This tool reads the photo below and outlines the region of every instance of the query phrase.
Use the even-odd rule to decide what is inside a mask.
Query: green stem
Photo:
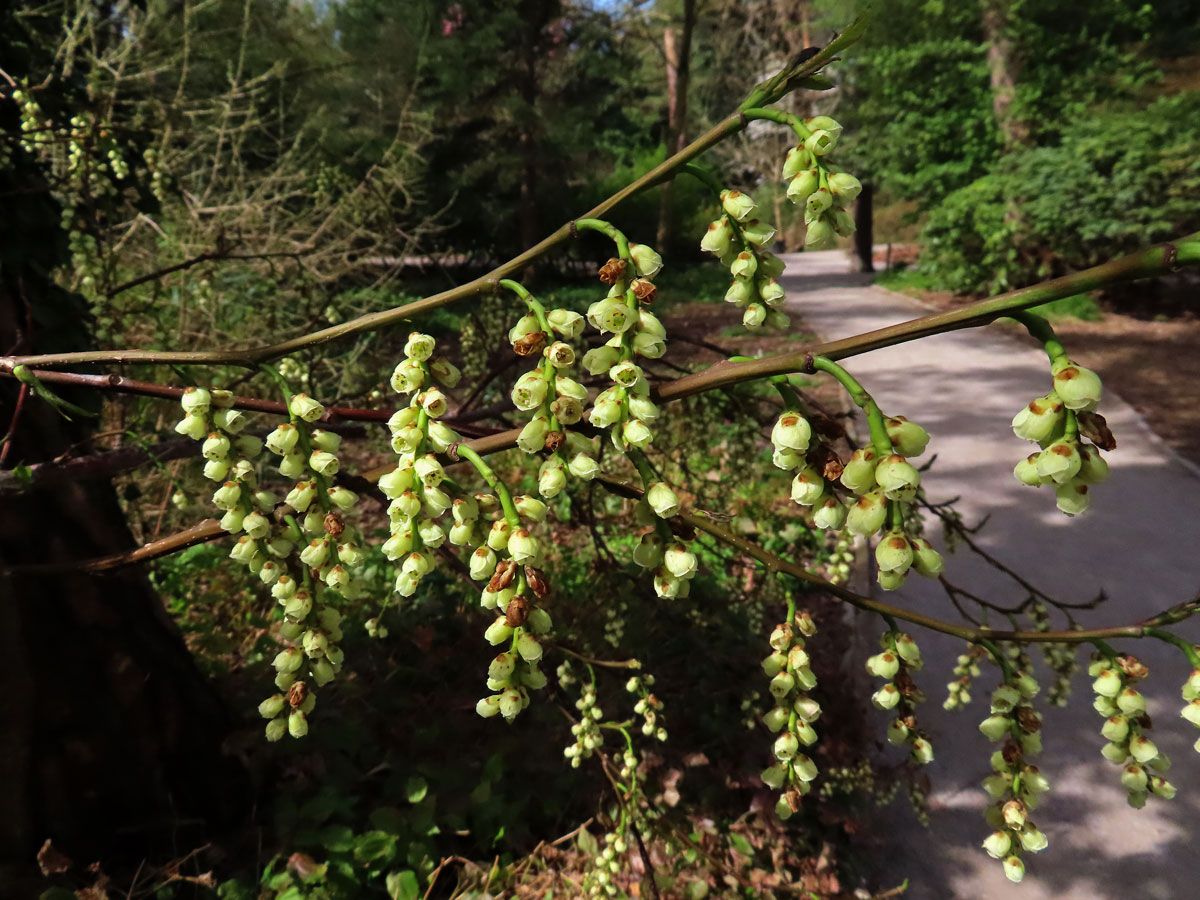
[[[1195,645],[1178,636],[1164,630],[1153,627],[1144,628],[1144,634],[1149,637],[1153,637],[1174,645],[1182,651],[1194,669],[1200,669],[1200,654]]]
[[[876,402],[860,383],[841,366],[824,356],[815,356],[812,361],[813,368],[831,375],[846,389],[852,399],[866,414],[872,445],[877,455],[882,458],[892,455],[894,450],[887,432],[885,419]]]
[[[719,199],[723,188],[722,184],[712,172],[706,168],[690,163],[681,166],[680,173],[689,175],[698,180],[706,187]]]
[[[991,640],[981,638],[974,642],[985,648],[993,658],[996,663],[1001,670],[1003,675],[1003,679],[1006,684],[1013,682],[1013,674],[1010,662],[996,644]]]
[[[1008,317],[1023,325],[1032,337],[1042,343],[1047,354],[1052,364],[1068,358],[1065,349],[1056,336],[1048,320],[1041,316],[1026,310],[1011,313]]]
[[[758,108],[749,108],[742,111],[747,118],[753,120],[765,120],[789,127],[794,131],[800,142],[805,141],[812,133],[796,115],[781,110]]]
[[[541,330],[548,335],[552,336],[553,332],[549,324],[544,306],[522,285],[518,282],[510,279],[500,279],[498,284],[514,293],[525,302],[527,306],[537,319]]]
[[[596,231],[608,236],[616,244],[618,255],[622,260],[631,261],[628,241],[625,235],[609,222],[594,218],[583,218],[574,221],[575,229]],[[630,272],[631,278],[634,273]]]
[[[471,462],[484,480],[496,493],[499,499],[507,521],[511,528],[516,529],[520,527],[520,519],[511,496],[506,486],[489,465],[475,450],[461,443],[458,447],[459,456]]]

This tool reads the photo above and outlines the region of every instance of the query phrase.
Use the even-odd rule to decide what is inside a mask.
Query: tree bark
[[[1030,130],[1028,124],[1018,117],[1012,108],[1020,75],[1021,61],[1008,32],[1007,0],[981,0],[982,23],[984,36],[987,46],[987,56],[993,99],[993,113],[1007,153],[1028,144],[1030,140]]]
[[[220,699],[196,667],[143,571],[97,576],[71,571],[71,561],[127,550],[134,545],[111,482],[74,480],[5,497],[0,527],[0,777],[0,897],[47,838],[76,860],[120,861],[164,856],[195,845],[234,817],[249,799],[241,767],[221,751],[230,724]],[[46,276],[60,260],[59,212],[45,192],[35,168],[20,161],[0,177],[0,194],[18,198],[0,221],[0,324],[0,351],[34,353],[87,347],[87,312],[81,299],[58,288]],[[16,381],[0,379],[0,433],[13,431],[4,466],[55,459],[86,437],[89,427],[79,416],[69,422],[42,401],[28,396],[15,415]],[[50,575],[13,574],[7,567],[32,562],[60,564]],[[84,405],[96,399],[64,389],[61,393]]]
[[[696,22],[696,0],[683,0],[683,16],[679,34],[670,24],[664,29],[663,38],[666,67],[667,131],[666,147],[668,156],[675,153],[687,145],[688,95],[690,80],[690,50]],[[661,189],[656,241],[659,250],[666,250],[672,237],[672,220],[674,205],[672,181],[668,181]]]

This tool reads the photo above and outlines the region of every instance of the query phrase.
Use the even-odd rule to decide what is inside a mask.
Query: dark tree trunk
[[[687,145],[688,95],[690,80],[690,50],[696,22],[696,0],[683,0],[683,16],[679,31],[669,25],[664,29],[663,39],[666,68],[667,121],[666,151],[669,157]],[[666,181],[660,192],[659,213],[656,234],[656,245],[660,252],[666,252],[672,236],[673,196],[673,181]]]
[[[869,183],[865,183],[857,199],[855,214],[856,229],[855,234],[855,250],[859,260],[859,271],[866,273],[874,272],[873,257],[873,186]]]
[[[230,722],[218,697],[196,667],[144,574],[134,569],[103,577],[72,572],[71,561],[128,550],[133,543],[111,482],[75,480],[5,497],[0,512],[0,793],[0,896],[12,896],[7,887],[47,837],[79,862],[159,857],[196,846],[208,830],[228,822],[247,798],[241,767],[220,750]],[[0,353],[51,352],[87,346],[86,312],[81,299],[56,287],[47,277],[61,258],[57,208],[49,199],[33,165],[19,163],[0,175],[0,195],[17,196],[0,219]],[[51,460],[85,438],[89,427],[78,417],[69,423],[41,400],[24,399],[2,466]],[[0,377],[0,435],[10,428],[18,393],[15,381]],[[20,574],[21,563],[61,563],[61,571],[50,575]],[[70,396],[73,402],[89,404],[87,396]]]
[[[1016,85],[1020,76],[1020,58],[1009,35],[1008,24],[1008,0],[981,0],[982,23],[987,55],[993,99],[994,118],[1001,135],[1006,152],[1028,145],[1030,138],[1030,130],[1027,123],[1021,119],[1013,109],[1016,92]]]

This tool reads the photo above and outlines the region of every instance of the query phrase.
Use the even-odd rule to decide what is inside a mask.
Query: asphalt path
[[[967,524],[987,519],[977,542],[1052,596],[1078,603],[1104,591],[1109,599],[1099,609],[1079,614],[1084,625],[1128,624],[1195,596],[1200,586],[1200,474],[1155,436],[1134,409],[1110,392],[1099,405],[1119,443],[1107,457],[1112,478],[1093,489],[1092,509],[1074,519],[1057,512],[1052,491],[1021,486],[1012,476],[1013,465],[1035,448],[1011,433],[1012,415],[1051,387],[1046,356],[1038,345],[991,326],[943,335],[842,360],[890,415],[903,414],[928,429],[937,462],[922,478],[928,498],[935,502],[956,498]],[[962,641],[941,635],[915,631],[927,663],[917,680],[929,697],[917,715],[934,743],[930,827],[922,829],[900,799],[869,828],[879,889],[912,879],[905,897],[915,900],[1127,900],[1186,900],[1200,896],[1200,756],[1191,748],[1200,732],[1179,717],[1179,688],[1191,669],[1177,649],[1150,639],[1117,644],[1149,664],[1151,675],[1142,686],[1155,725],[1151,735],[1174,763],[1168,777],[1179,790],[1172,802],[1151,797],[1142,811],[1128,807],[1117,769],[1100,756],[1102,719],[1092,708],[1090,681],[1083,670],[1074,677],[1072,704],[1066,709],[1038,703],[1045,717],[1044,752],[1036,761],[1053,785],[1034,816],[1049,839],[1048,850],[1025,856],[1028,875],[1014,886],[979,845],[990,831],[981,817],[986,797],[978,783],[988,774],[991,745],[977,730],[997,673],[985,668],[969,707],[950,713],[940,707]],[[835,339],[901,322],[929,312],[913,299],[869,284],[870,277],[850,272],[847,257],[834,251],[785,255],[788,307],[823,339]],[[947,577],[993,602],[1012,605],[1026,597],[1022,589],[974,554],[961,550],[947,556]],[[914,575],[899,592],[875,594],[915,610],[953,619],[956,613],[939,585]],[[1088,347],[1066,347],[1077,363],[1088,365]],[[1192,641],[1200,641],[1200,620],[1178,630]],[[931,522],[925,535],[943,550],[940,529]],[[864,619],[859,628],[876,635],[883,623]],[[888,716],[876,712],[881,742]]]

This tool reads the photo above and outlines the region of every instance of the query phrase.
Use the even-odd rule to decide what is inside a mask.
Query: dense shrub
[[[1146,110],[1107,111],[1079,121],[1064,131],[1060,144],[1037,148],[1005,158],[988,174],[950,195],[933,211],[923,234],[925,266],[941,286],[960,292],[999,291],[1096,264],[1118,253],[1200,228],[1200,94],[1191,93],[1158,100]]]

